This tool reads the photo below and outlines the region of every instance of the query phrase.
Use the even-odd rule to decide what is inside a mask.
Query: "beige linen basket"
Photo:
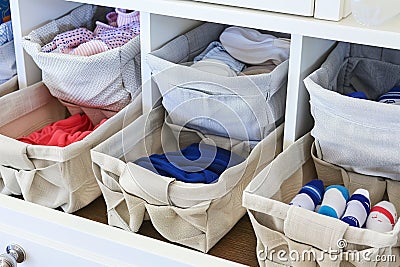
[[[0,97],[12,92],[18,90],[18,76],[16,75],[6,82],[2,84],[0,84]]]
[[[284,151],[266,168],[257,175],[244,191],[243,206],[247,208],[254,229],[257,237],[257,255],[260,266],[388,266],[399,266],[400,258],[400,244],[399,240],[400,225],[398,221],[393,230],[387,233],[379,233],[371,230],[352,227],[339,220],[297,207],[287,205],[304,184],[317,177],[324,181],[324,185],[341,184],[347,187],[352,194],[357,188],[364,188],[370,191],[372,205],[383,199],[387,199],[395,204],[396,208],[400,208],[399,196],[400,185],[396,182],[349,172],[325,162],[317,158],[318,145],[312,146],[314,139],[308,133]],[[313,156],[310,152],[312,148]]]
[[[126,230],[134,232],[138,231],[144,219],[150,219],[156,230],[168,240],[205,252],[217,243],[236,223],[245,213],[245,209],[241,205],[243,189],[259,171],[265,167],[281,150],[283,125],[266,137],[251,150],[249,141],[245,142],[211,135],[204,135],[195,130],[175,125],[170,122],[163,107],[158,107],[139,118],[121,131],[91,150],[94,171],[107,205],[108,223]],[[137,159],[157,153],[164,153],[168,151],[177,151],[193,143],[201,141],[218,146],[229,150],[246,158],[244,162],[230,168],[223,172],[216,183],[210,184],[196,184],[180,182],[172,178],[161,176],[133,163]]]
[[[64,119],[68,116],[67,109],[55,98],[51,96],[45,85],[40,82],[28,88],[14,92],[0,98],[0,103],[3,109],[0,115],[0,192],[4,194],[22,195],[25,200],[52,208],[60,207],[66,212],[73,212],[87,205],[101,194],[91,167],[90,149],[105,140],[123,127],[125,123],[131,122],[141,114],[141,104],[140,97],[127,107],[106,121],[93,132],[82,140],[64,147],[32,145],[18,141],[15,138],[27,135],[53,122]]]
[[[41,47],[51,42],[56,35],[76,28],[85,27],[93,32],[96,20],[105,21],[105,14],[112,9],[90,5],[82,5],[60,18],[52,21],[33,31],[23,38],[22,44],[26,52],[31,56],[42,72],[43,81],[49,89],[52,95],[66,102],[88,108],[118,112],[140,94],[141,85],[140,39],[138,35],[123,46],[90,56],[78,56],[54,52],[46,53],[41,51]]]

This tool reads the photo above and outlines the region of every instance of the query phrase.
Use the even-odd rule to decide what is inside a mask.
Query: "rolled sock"
[[[308,210],[314,211],[316,206],[321,202],[323,196],[324,190],[324,186],[322,180],[312,180],[312,181],[303,186],[299,192],[288,205],[292,205],[304,208]]]
[[[213,59],[204,59],[193,64],[191,67],[202,71],[222,76],[229,77],[233,77],[237,76],[235,72],[226,64],[223,62],[219,60]]]
[[[112,26],[116,27],[117,25],[117,19],[118,15],[117,13],[113,11],[114,12],[110,12],[106,15],[107,23]]]
[[[394,87],[389,91],[378,98],[378,101],[382,103],[400,105],[400,87]]]
[[[107,45],[102,41],[100,40],[91,40],[91,41],[84,43],[80,45],[76,48],[70,52],[70,54],[84,56],[89,56],[101,53],[107,51],[108,49]]]
[[[368,99],[365,93],[363,92],[353,92],[345,95],[351,97],[355,98],[364,99]]]
[[[343,186],[339,185],[331,185],[326,188],[325,191],[321,206],[318,213],[335,218],[341,218],[345,210],[347,201],[349,198],[349,194],[348,189]]]
[[[225,49],[220,42],[216,41],[210,43],[206,49],[199,55],[194,58],[194,62],[197,62],[206,59],[215,59],[223,62],[231,68],[236,74],[240,72],[245,66],[246,65],[237,60],[230,55],[229,54]]]
[[[370,211],[370,205],[369,192],[364,189],[357,189],[352,195],[347,203],[345,212],[341,219],[344,223],[345,222],[351,226],[356,227],[362,227],[365,223]]]
[[[290,39],[278,38],[269,34],[264,34],[256,30],[247,28],[237,27],[228,27],[220,36],[220,42],[229,54],[236,59],[244,63],[249,64],[257,65],[265,62],[271,60],[277,65],[288,59],[289,55],[290,43]]]
[[[390,202],[386,201],[382,201],[373,206],[366,222],[366,228],[372,230],[382,233],[392,231],[394,226],[397,220],[397,214],[395,206]]]
[[[117,13],[117,26],[119,27],[124,26],[133,22],[140,22],[140,13],[139,11],[135,11],[127,13],[126,9],[116,8],[115,12]]]

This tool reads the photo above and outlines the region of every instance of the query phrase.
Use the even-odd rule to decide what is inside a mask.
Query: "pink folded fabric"
[[[17,140],[23,142],[34,145],[56,146],[63,147],[68,146],[68,145],[81,140],[98,128],[102,124],[108,119],[103,119],[95,128],[86,114],[76,114],[66,119],[55,122],[46,126],[40,130],[36,131],[25,137],[17,138]]]
[[[138,11],[132,11],[130,12],[125,9],[118,8],[117,7],[115,11],[117,14],[117,26],[120,27],[129,24],[133,22],[140,22],[140,12]]]

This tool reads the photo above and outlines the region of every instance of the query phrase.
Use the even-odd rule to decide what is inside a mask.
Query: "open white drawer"
[[[350,0],[261,0],[245,0],[247,1],[239,0],[189,0],[192,1],[205,2],[209,3],[254,9],[277,12],[298,15],[314,17],[320,19],[338,21],[350,14]]]
[[[141,266],[175,266],[244,266],[236,263],[157,240],[122,230],[73,215],[50,209],[28,202],[0,194],[0,254],[5,253],[7,245],[16,244],[25,250],[26,260],[16,266],[33,267],[49,267],[53,266],[62,267],[78,266],[91,267],[108,266],[112,267]],[[4,256],[0,257],[1,264]]]

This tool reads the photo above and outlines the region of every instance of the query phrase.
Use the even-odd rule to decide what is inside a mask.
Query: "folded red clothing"
[[[50,124],[46,126],[40,130],[36,131],[25,137],[17,138],[19,141],[35,145],[39,145],[54,146],[64,147],[68,145],[81,140],[91,133],[108,119],[103,119],[98,125],[94,127],[92,123],[86,114],[76,114],[66,119],[61,120]]]

